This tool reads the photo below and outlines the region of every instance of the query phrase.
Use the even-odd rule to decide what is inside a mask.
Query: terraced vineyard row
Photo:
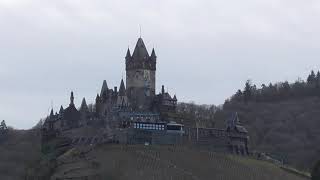
[[[107,146],[102,146],[90,154],[100,158],[97,160],[101,166],[100,165],[101,171],[104,177],[108,177],[112,179],[139,179],[163,180],[167,179],[196,180],[200,179],[203,180],[209,179],[222,180],[271,180],[303,180],[305,178],[289,173],[274,165],[273,164],[244,157],[236,156],[231,155],[190,149],[186,147],[172,146],[140,146],[111,145]]]

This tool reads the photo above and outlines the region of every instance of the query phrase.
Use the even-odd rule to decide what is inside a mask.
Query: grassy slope
[[[40,157],[40,142],[39,135],[37,132],[29,130],[30,131],[16,130],[10,130],[7,135],[7,137],[0,142],[0,180],[19,180],[23,179],[23,178],[26,173],[26,168],[38,162],[36,162]]]
[[[182,179],[186,180],[191,179],[212,180],[210,179],[229,180],[235,179],[240,180],[245,180],[249,179],[256,180],[301,180],[306,179],[289,173],[274,165],[266,162],[235,156],[201,151],[183,147],[153,146],[134,146],[112,145],[104,145],[93,149],[87,153],[80,152],[87,152],[89,148],[83,149],[74,149],[58,159],[60,165],[56,170],[55,177],[70,177],[91,175],[89,179],[128,179],[132,180],[151,179],[157,179],[161,180],[172,179]],[[94,173],[98,176],[93,178]]]
[[[216,114],[217,126],[224,126],[223,121],[234,112],[239,112],[240,119],[250,132],[251,144],[253,148],[262,151],[271,153],[283,158],[288,163],[302,169],[308,170],[320,156],[320,119],[320,98],[306,98],[304,99],[299,99],[273,103],[250,103],[246,105],[243,103],[234,103],[225,105],[224,110]]]

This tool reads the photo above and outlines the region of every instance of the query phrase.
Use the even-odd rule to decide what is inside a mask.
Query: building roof
[[[142,38],[140,37],[137,42],[133,53],[132,56],[133,60],[145,60],[149,58],[149,55],[145,45]]]
[[[71,91],[70,102],[70,106],[74,106],[74,95],[73,91]]]
[[[59,111],[59,114],[62,114],[64,110],[62,104]]]
[[[156,60],[157,56],[156,56],[154,48],[152,49],[151,58],[152,60]]]
[[[82,101],[80,108],[81,113],[82,112],[86,112],[90,110],[89,109],[86,102],[85,98],[83,98]]]
[[[121,81],[119,92],[119,96],[125,96],[126,95],[126,91],[123,79]]]
[[[53,117],[54,116],[54,112],[52,107],[50,114],[50,117]]]
[[[101,90],[100,96],[103,96],[104,92],[107,92],[108,90],[108,86],[106,80],[104,80],[103,83]]]
[[[247,129],[244,127],[240,125],[236,125],[235,128],[238,132],[243,133],[248,133]]]
[[[126,59],[131,58],[131,55],[129,47],[127,50],[126,57],[125,56]]]
[[[235,112],[227,121],[227,131],[233,131],[233,130],[238,132],[241,133],[248,133],[248,132],[244,126],[242,126],[241,121],[240,123],[239,117],[237,112]]]
[[[97,94],[96,99],[96,103],[100,101],[100,97],[99,94]]]

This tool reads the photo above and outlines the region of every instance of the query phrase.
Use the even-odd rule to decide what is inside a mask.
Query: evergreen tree
[[[290,95],[290,85],[287,80],[286,82],[285,80],[285,82],[281,84],[281,88],[279,90],[280,95],[280,99],[285,99],[289,97]]]
[[[242,91],[239,89],[236,93],[233,99],[240,102],[242,101],[243,97],[242,98],[243,94]]]
[[[320,81],[320,71],[317,71],[316,80],[319,84]]]
[[[251,100],[253,92],[252,94],[252,88],[251,81],[249,80],[247,80],[245,84],[244,93],[243,91],[244,98],[244,102],[246,103]]]
[[[320,159],[315,165],[313,168],[312,172],[311,173],[311,179],[314,180],[320,180]]]
[[[315,95],[320,96],[320,73],[318,70],[316,77],[316,82],[315,91]]]
[[[246,103],[250,101],[263,102],[272,102],[286,100],[290,98],[300,98],[309,97],[320,96],[320,70],[316,73],[312,70],[308,77],[306,82],[300,78],[293,83],[289,83],[288,81],[276,83],[275,84],[269,83],[269,85],[261,84],[261,88],[257,88],[254,84],[252,84],[250,80],[247,80],[243,91],[239,90],[231,97],[230,102],[232,103],[233,101],[238,102],[244,102]]]
[[[316,80],[316,76],[313,70],[312,70],[310,75],[308,76],[307,81],[308,84],[313,84]]]

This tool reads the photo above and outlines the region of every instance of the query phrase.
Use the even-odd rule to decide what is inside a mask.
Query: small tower
[[[122,78],[120,85],[120,87],[117,100],[117,106],[120,107],[127,107],[128,105],[128,101],[126,93],[126,90],[123,79]]]
[[[99,115],[100,111],[101,102],[100,97],[98,93],[95,100],[95,107],[96,113],[98,113]]]
[[[75,93],[71,92],[70,100],[70,104],[69,105],[63,112],[63,118],[65,122],[64,121],[63,125],[65,129],[78,127],[79,124],[80,114],[76,107],[75,108],[74,99],[74,94]]]
[[[80,112],[80,123],[79,121],[80,126],[88,125],[87,124],[87,123],[89,116],[88,118],[89,113],[89,109],[86,102],[85,98],[83,98],[82,101],[79,112]]]
[[[102,97],[105,93],[107,96],[108,90],[108,86],[106,80],[104,80],[103,83],[101,90],[100,96]]]
[[[69,106],[70,104],[70,106],[74,106],[74,96],[73,91],[71,91],[70,102]]]
[[[84,113],[89,112],[89,109],[86,102],[85,98],[83,98],[82,101],[80,108],[80,112],[86,112]]]
[[[52,107],[50,114],[50,116],[48,117],[53,118],[54,116],[54,112]]]
[[[227,125],[226,132],[228,133],[229,143],[229,147],[230,151],[236,154],[248,155],[247,154],[249,153],[248,142],[249,144],[249,139],[248,132],[245,127],[241,125],[238,115],[238,113],[237,112],[233,114],[231,118],[227,120]]]
[[[59,111],[60,116],[61,115],[62,115],[64,110],[62,104]]]
[[[59,112],[58,118],[60,119],[60,129],[63,129],[65,124],[64,115],[64,109],[62,105],[61,106]]]
[[[151,61],[156,62],[157,56],[156,56],[154,48],[153,47],[152,52],[150,58]]]
[[[127,51],[125,59],[126,59],[126,62],[130,61],[132,57],[131,58],[131,54],[129,49],[128,47]]]

